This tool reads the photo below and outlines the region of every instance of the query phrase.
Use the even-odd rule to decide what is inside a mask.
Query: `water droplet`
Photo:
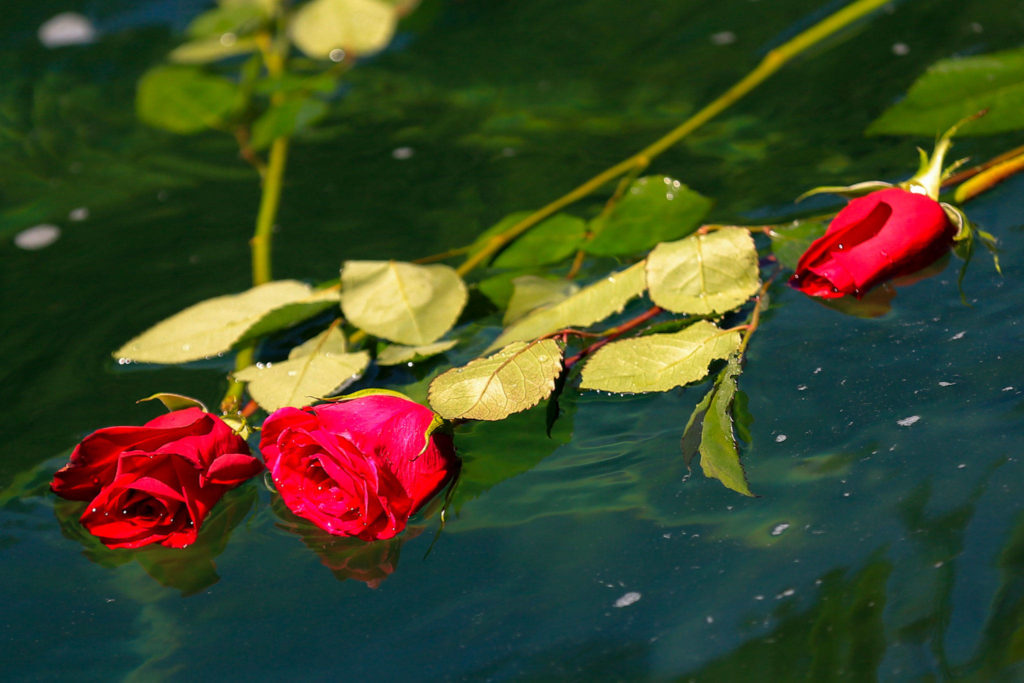
[[[334,62],[340,62],[344,60],[346,55],[345,51],[339,48],[335,48],[330,51],[328,55],[329,59]]]
[[[226,32],[220,36],[219,42],[224,46],[227,47],[233,46],[237,41],[237,37],[234,33]]]
[[[845,248],[844,244],[840,243],[837,244],[837,249],[840,250],[844,250]]]

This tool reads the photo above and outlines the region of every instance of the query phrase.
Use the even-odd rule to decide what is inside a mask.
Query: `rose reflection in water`
[[[936,276],[944,270],[949,262],[950,258],[948,254],[923,269],[904,276],[895,278],[872,289],[859,299],[854,296],[844,296],[840,298],[826,299],[815,297],[810,297],[813,301],[832,309],[848,315],[864,318],[878,318],[890,312],[892,307],[892,302],[897,293],[897,288],[909,286],[928,278]]]

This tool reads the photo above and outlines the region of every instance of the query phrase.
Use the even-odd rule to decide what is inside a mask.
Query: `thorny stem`
[[[464,275],[486,261],[508,244],[532,227],[561,209],[587,196],[605,184],[629,172],[644,168],[657,156],[729,107],[766,80],[794,57],[887,3],[891,0],[856,0],[768,53],[754,69],[720,96],[677,127],[636,154],[605,170],[566,194],[531,214],[501,233],[490,238],[483,248],[466,259],[456,270],[460,275]]]
[[[652,306],[651,308],[627,322],[601,333],[601,338],[565,361],[564,366],[566,371],[584,357],[594,352],[604,345],[641,325],[664,311],[660,306]]]

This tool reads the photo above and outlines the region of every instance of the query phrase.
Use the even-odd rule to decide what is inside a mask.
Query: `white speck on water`
[[[953,382],[940,381],[939,383],[938,381],[938,385],[942,387],[947,387],[955,385],[955,383]]]
[[[789,588],[775,596],[775,599],[780,599],[793,596],[796,592],[794,588]]]
[[[405,146],[406,147],[398,147],[392,151],[392,157],[397,160],[406,160],[410,158],[414,155],[415,151],[413,148]]]
[[[797,386],[797,390],[800,391],[804,391],[808,388],[807,385],[803,384],[801,384]]]
[[[712,44],[720,46],[729,45],[735,43],[737,39],[737,37],[735,33],[731,31],[723,31],[712,34],[710,37]]]
[[[60,237],[61,231],[59,227],[49,224],[41,224],[25,229],[14,236],[14,244],[19,248],[32,251],[42,249],[51,245]]]
[[[952,336],[949,340],[958,340],[964,337],[966,333],[966,331],[960,331]]]
[[[818,374],[822,371],[822,367],[817,367],[813,372],[812,374]]]
[[[970,24],[970,28],[974,33],[979,34],[983,32],[983,26],[977,22],[973,22]]]
[[[705,617],[705,620],[707,624],[713,624],[714,620],[713,616],[709,615]]]
[[[770,533],[773,536],[778,536],[785,532],[791,525],[788,523],[779,523],[773,527]]]
[[[764,595],[755,595],[754,598],[754,600],[759,601],[763,601],[765,597]]]
[[[1003,392],[1013,391],[1015,387],[1011,386],[1007,386],[1002,389]]]
[[[788,436],[785,434],[780,434],[775,437],[775,442],[777,443],[781,443],[787,440]]]
[[[619,608],[626,607],[635,603],[640,600],[642,596],[639,592],[632,591],[626,593],[617,599],[614,604],[614,607]]]
[[[957,465],[957,469],[965,469],[967,465],[965,464],[967,463],[961,463]]]
[[[894,55],[899,56],[903,56],[907,55],[910,51],[910,47],[905,43],[899,42],[892,45],[892,51]]]
[[[921,419],[919,415],[913,415],[896,421],[898,425],[904,427],[908,427],[916,423]]]
[[[50,49],[67,46],[87,44],[93,42],[97,36],[97,31],[89,19],[82,15],[74,12],[64,12],[56,15],[42,24],[38,31],[38,38],[43,46]]]
[[[68,218],[72,221],[77,222],[86,220],[89,216],[89,209],[86,207],[77,207],[69,212]]]

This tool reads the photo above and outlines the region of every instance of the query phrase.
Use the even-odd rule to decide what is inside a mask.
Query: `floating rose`
[[[154,543],[178,549],[192,544],[205,517],[226,491],[239,485],[260,471],[263,465],[250,455],[245,441],[220,419],[195,407],[165,414],[141,426],[109,427],[90,434],[72,452],[69,464],[57,471],[50,488],[64,498],[90,502],[81,518],[82,525],[110,548],[135,548]]]
[[[431,433],[439,420],[431,410],[402,396],[378,394],[304,409],[282,408],[268,417],[263,426],[260,448],[284,504],[295,514],[309,520],[331,534],[374,540],[391,538],[403,530],[410,516],[442,488],[460,466],[449,436]]]

